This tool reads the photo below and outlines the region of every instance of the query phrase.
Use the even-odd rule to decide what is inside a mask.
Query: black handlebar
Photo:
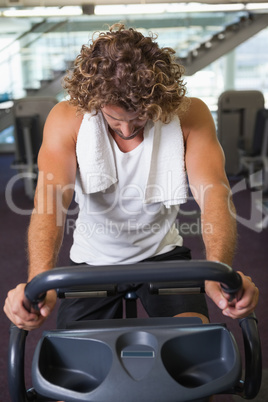
[[[258,393],[261,385],[262,379],[262,357],[261,346],[258,329],[258,322],[255,313],[253,313],[245,318],[239,320],[239,323],[242,330],[244,344],[245,358],[245,380],[242,389],[241,396],[247,399],[253,399]]]
[[[38,303],[44,299],[47,291],[51,289],[59,289],[71,287],[111,284],[133,284],[157,282],[159,283],[178,282],[183,286],[199,287],[207,280],[220,282],[227,293],[233,298],[242,286],[242,277],[227,265],[221,263],[202,260],[193,261],[183,261],[145,262],[136,264],[100,266],[93,266],[85,265],[56,268],[38,275],[32,281],[28,283],[25,289],[25,307],[29,309],[38,307]],[[246,359],[245,364],[246,368],[245,381],[240,383],[241,387],[234,392],[246,399],[253,399],[259,391],[261,380],[261,349],[256,317],[252,315],[239,321],[243,333]],[[9,387],[13,402],[27,402],[31,400],[29,393],[25,391],[23,369],[25,336],[27,332],[11,326],[9,353],[10,358],[9,375]]]
[[[25,302],[25,306],[28,310],[32,305],[35,309],[38,304],[45,296],[46,291],[52,289],[65,288],[83,285],[98,285],[110,283],[118,284],[127,283],[173,282],[180,282],[191,281],[192,286],[199,286],[201,281],[209,280],[219,282],[223,284],[224,291],[234,296],[240,289],[242,282],[240,275],[234,271],[227,265],[217,262],[201,260],[194,261],[187,261],[187,265],[184,261],[146,262],[135,264],[100,266],[92,266],[86,265],[62,267],[47,271],[38,275],[26,286],[25,293],[26,298]]]

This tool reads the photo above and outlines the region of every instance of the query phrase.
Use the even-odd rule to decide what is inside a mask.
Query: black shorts
[[[143,285],[130,285],[118,286],[118,293],[114,296],[103,298],[99,298],[63,299],[60,304],[58,311],[57,326],[60,330],[66,328],[68,324],[74,321],[103,319],[118,318],[122,318],[123,314],[123,299],[125,292],[134,289],[149,317],[171,317],[184,312],[192,312],[202,314],[208,317],[208,310],[204,294],[168,295],[153,295],[148,292],[148,284]],[[149,258],[143,261],[191,260],[191,251],[186,247],[181,247],[177,246],[172,251],[153,257]]]

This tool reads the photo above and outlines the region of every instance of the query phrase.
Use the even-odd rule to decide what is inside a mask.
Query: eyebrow
[[[122,121],[124,120],[118,119],[116,118],[103,111],[101,112],[113,119],[118,121]]]
[[[110,115],[106,112],[105,113],[102,109],[102,113],[103,113],[113,119],[117,121],[125,121],[129,122],[137,119],[137,117],[129,120],[128,121],[123,119],[118,119]]]

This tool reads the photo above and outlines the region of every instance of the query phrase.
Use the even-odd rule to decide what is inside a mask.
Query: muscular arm
[[[190,108],[181,120],[185,139],[186,149],[186,167],[190,185],[193,195],[199,206],[201,211],[202,229],[202,234],[206,251],[206,257],[208,260],[219,261],[227,264],[232,265],[233,258],[236,246],[236,228],[235,209],[231,197],[231,192],[225,172],[224,165],[225,162],[223,152],[217,138],[214,123],[211,115],[206,105],[201,101],[197,99],[192,99]],[[223,314],[235,318],[246,316],[253,311],[258,301],[259,294],[258,290],[248,277],[240,273],[243,281],[243,287],[240,296],[232,304],[228,303],[226,294],[224,295],[219,284],[214,282],[206,281],[206,293],[222,310]]]
[[[36,274],[54,267],[62,241],[66,213],[72,199],[76,172],[75,140],[78,120],[75,116],[74,111],[64,102],[56,106],[51,112],[45,124],[43,141],[38,158],[39,176],[36,191],[34,209],[31,218],[28,234],[29,274],[28,280],[31,280]]]
[[[39,174],[34,203],[34,209],[31,218],[28,234],[28,248],[29,262],[28,281],[36,275],[55,266],[62,240],[66,213],[72,199],[76,172],[76,157],[75,150],[76,136],[81,122],[81,118],[76,117],[75,111],[66,101],[56,105],[51,111],[45,124],[43,140],[38,159]],[[4,308],[5,313],[12,322],[19,327],[28,330],[39,327],[54,308],[56,301],[55,291],[49,291],[44,302],[40,306],[40,314],[26,311],[23,305],[24,292],[25,284],[20,284],[15,288],[8,292]]]
[[[211,115],[206,105],[198,99],[192,99],[190,109],[182,121],[185,138],[186,148],[186,166],[190,187],[193,195],[201,210],[202,234],[206,250],[206,256],[208,260],[220,261],[231,265],[233,258],[236,245],[236,230],[235,209],[231,197],[231,192],[225,172],[224,165],[225,161],[222,149],[217,139],[214,123]]]

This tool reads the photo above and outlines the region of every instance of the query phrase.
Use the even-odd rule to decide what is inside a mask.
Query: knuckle
[[[13,290],[9,290],[7,294],[7,299],[12,299],[13,294]]]
[[[12,305],[10,309],[11,313],[14,315],[18,315],[18,306],[16,305]]]
[[[15,324],[18,328],[23,329],[25,328],[25,326],[24,322],[20,321],[22,320],[17,320],[15,323]]]

